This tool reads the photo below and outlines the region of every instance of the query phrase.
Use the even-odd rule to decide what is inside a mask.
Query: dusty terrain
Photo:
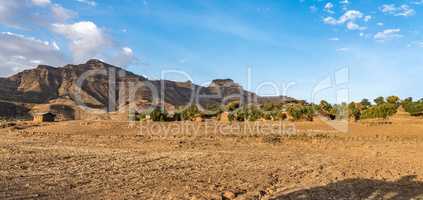
[[[350,123],[350,133],[339,133],[322,122],[300,122],[283,125],[297,131],[290,136],[262,135],[259,129],[245,130],[241,128],[229,132],[227,127],[221,126],[216,130],[214,122],[186,124],[188,128],[181,128],[181,123],[154,123],[139,125],[131,125],[121,122],[96,122],[76,121],[40,124],[22,123],[0,129],[0,199],[232,199],[419,199],[423,199],[423,120],[417,119],[411,120],[395,120],[391,123],[384,124],[374,123]]]

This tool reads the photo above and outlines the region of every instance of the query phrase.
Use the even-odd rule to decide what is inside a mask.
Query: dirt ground
[[[269,128],[264,121],[246,129],[243,123],[229,125],[212,122],[190,123],[162,123],[130,124],[122,122],[100,121],[96,122],[78,121],[39,124],[23,123],[3,127],[0,131],[0,199],[262,199],[423,199],[423,119],[395,120],[388,123],[371,122],[367,123],[349,123],[349,133],[341,133],[321,121],[274,124]],[[282,126],[285,132],[273,132]]]

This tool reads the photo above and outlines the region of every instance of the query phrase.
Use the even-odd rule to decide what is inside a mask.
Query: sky
[[[0,76],[6,76],[43,64],[58,66],[83,63],[92,58],[100,59],[151,79],[190,80],[197,84],[206,85],[216,78],[230,78],[239,83],[245,88],[261,95],[286,95],[311,101],[323,98],[333,102],[374,98],[378,96],[398,95],[403,98],[410,96],[419,99],[423,97],[420,87],[420,76],[423,72],[423,0],[260,0],[177,0],[0,0]]]

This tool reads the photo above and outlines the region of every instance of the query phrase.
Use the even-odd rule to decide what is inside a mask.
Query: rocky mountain
[[[0,116],[15,116],[22,112],[32,109],[38,105],[50,104],[54,102],[71,102],[72,106],[80,105],[84,105],[89,108],[102,109],[110,112],[115,111],[132,104],[139,106],[146,104],[163,103],[168,106],[175,107],[187,105],[194,101],[205,105],[226,103],[235,99],[241,99],[246,102],[255,103],[263,103],[266,99],[255,94],[244,90],[241,86],[230,79],[221,79],[215,80],[207,87],[202,87],[189,82],[179,82],[164,80],[149,80],[144,77],[130,72],[118,67],[93,59],[83,64],[75,65],[67,65],[63,67],[56,67],[41,65],[34,69],[26,70],[6,78],[0,78],[0,104],[5,104],[4,109],[0,111]],[[281,102],[288,97],[275,97],[271,100],[279,99]],[[14,110],[20,111],[10,112]],[[16,106],[14,109],[12,105]]]

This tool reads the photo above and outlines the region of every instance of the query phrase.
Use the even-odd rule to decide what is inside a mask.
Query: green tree
[[[400,98],[397,96],[390,96],[386,98],[387,103],[393,104],[395,105],[399,105],[400,101]]]
[[[320,114],[324,116],[330,118],[328,119],[334,120],[336,117],[337,111],[331,104],[326,101],[322,100],[319,105],[319,110]]]
[[[385,103],[385,101],[384,97],[376,97],[378,98],[374,99],[374,102],[377,104],[375,105],[380,105],[384,103]]]
[[[287,110],[290,116],[291,115],[294,120],[299,120],[303,119],[304,120],[313,121],[314,114],[315,112],[312,105],[307,105],[297,104],[293,104],[295,105],[290,105],[287,109]]]
[[[363,119],[377,118],[381,118],[386,119],[391,116],[395,114],[397,111],[397,106],[393,104],[387,103],[383,103],[378,105],[373,106],[368,109],[363,111],[362,116]]]
[[[352,118],[356,121],[360,120],[361,116],[361,112],[356,103],[353,102],[348,105],[348,109],[350,118]]]
[[[367,99],[362,99],[360,103],[360,104],[364,110],[365,109],[366,109],[370,107],[371,106],[371,102]]]
[[[192,105],[187,108],[183,110],[182,110],[181,114],[181,118],[184,120],[192,120],[197,117],[200,117],[202,115],[200,111],[197,106],[193,104],[194,105]]]

